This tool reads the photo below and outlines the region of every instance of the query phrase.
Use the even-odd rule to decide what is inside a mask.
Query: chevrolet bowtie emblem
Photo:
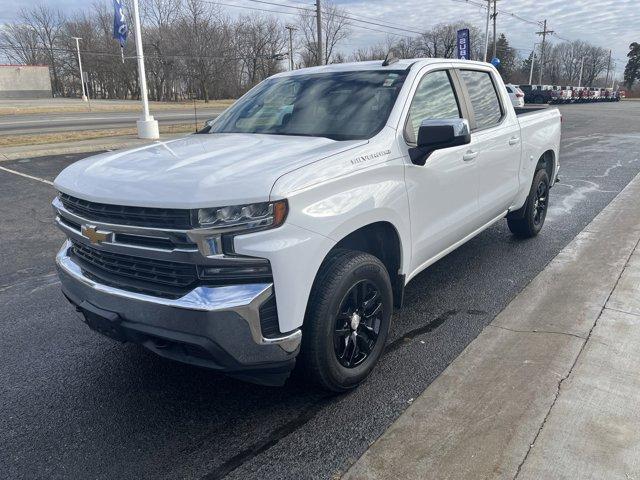
[[[111,233],[112,232],[98,231],[96,226],[90,225],[81,225],[81,234],[89,240],[93,244],[99,244],[103,242],[108,240]]]

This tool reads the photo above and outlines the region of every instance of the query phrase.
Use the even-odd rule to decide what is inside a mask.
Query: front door
[[[413,251],[411,265],[412,272],[423,267],[426,263],[473,231],[474,218],[477,214],[477,164],[475,154],[467,145],[434,151],[429,157],[424,166],[413,165],[407,155],[407,167],[405,175],[409,201]],[[418,129],[423,120],[458,118],[462,118],[462,111],[454,90],[450,74],[447,70],[438,70],[426,73],[419,82],[410,105],[404,129],[404,135],[408,148],[416,143]]]

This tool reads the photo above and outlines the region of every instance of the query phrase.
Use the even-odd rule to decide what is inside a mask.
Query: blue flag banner
[[[458,59],[463,59],[470,60],[470,36],[469,29],[462,29],[457,31],[457,39]]]
[[[128,28],[123,10],[123,5],[122,0],[113,0],[114,8],[113,38],[118,40],[123,49],[126,42],[128,32]]]

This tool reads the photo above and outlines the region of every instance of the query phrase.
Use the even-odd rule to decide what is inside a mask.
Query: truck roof
[[[453,64],[457,66],[492,66],[489,63],[474,61],[440,58],[414,58],[398,60],[386,66],[382,65],[382,60],[343,63],[339,63],[320,66],[309,67],[301,69],[279,73],[275,77],[289,76],[307,74],[331,72],[377,71],[392,71],[405,70],[415,65],[420,67],[433,64]]]

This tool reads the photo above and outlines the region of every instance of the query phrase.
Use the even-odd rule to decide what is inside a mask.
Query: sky
[[[508,14],[514,13],[523,18],[535,22],[547,19],[548,27],[563,39],[574,40],[580,39],[613,51],[616,72],[619,77],[624,69],[629,44],[634,41],[640,42],[640,9],[636,0],[498,0],[498,32],[506,34],[512,46],[519,49],[522,56],[527,56],[540,37],[535,34],[540,28]],[[333,0],[352,14],[366,17],[371,21],[390,23],[412,30],[423,31],[439,23],[465,20],[484,31],[486,10],[461,0]],[[20,7],[28,7],[40,2],[57,7],[64,11],[73,12],[92,4],[84,0],[0,0],[0,23],[14,20]],[[358,48],[385,41],[389,34],[354,27],[350,38],[341,43],[339,50],[347,54]],[[296,11],[249,0],[224,0],[223,3],[249,6],[282,11]],[[278,3],[313,8],[314,0],[269,0]],[[369,28],[384,30],[402,35],[412,35],[411,33],[369,25]],[[247,9],[221,7],[230,13],[248,13]],[[288,15],[276,14],[284,20],[296,18]],[[557,36],[547,37],[553,42],[563,41]],[[112,0],[96,0],[110,4]],[[472,0],[483,4],[487,0]]]

